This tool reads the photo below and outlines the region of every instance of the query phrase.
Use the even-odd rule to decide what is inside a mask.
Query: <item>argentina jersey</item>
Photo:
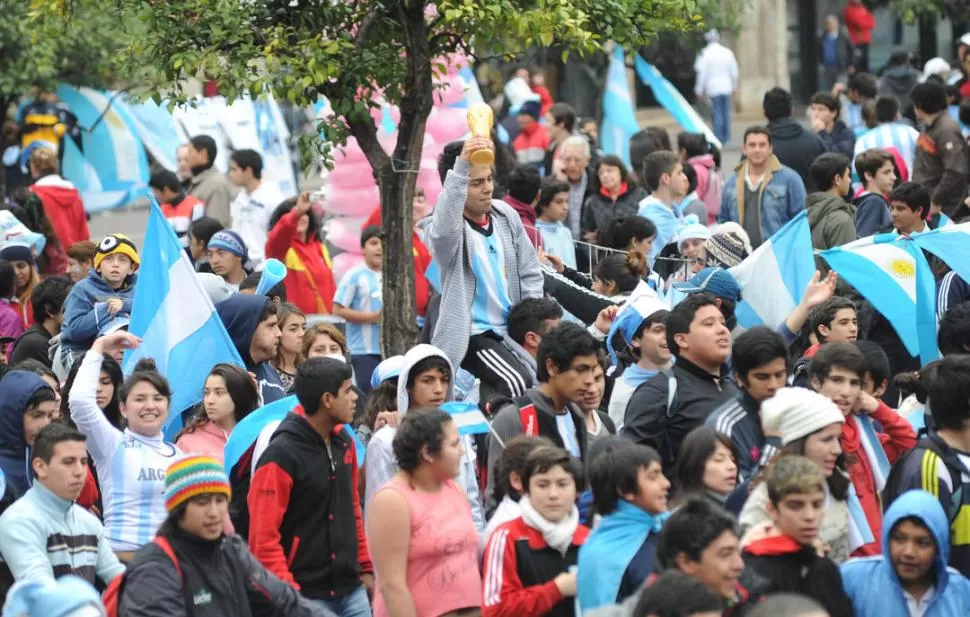
[[[475,335],[490,331],[503,335],[507,330],[507,318],[511,305],[503,247],[491,223],[488,230],[466,220],[466,224],[476,233],[468,234],[472,238],[471,257],[471,265],[475,280],[475,293],[472,305],[471,335]]]
[[[907,125],[900,123],[886,123],[873,128],[858,138],[854,150],[855,157],[868,149],[895,147],[903,159],[911,177],[913,170],[915,153],[919,132]]]
[[[382,308],[382,273],[370,269],[364,263],[347,272],[342,279],[335,295],[334,302],[350,309],[365,312],[379,312]],[[357,324],[348,322],[346,326],[347,342],[351,354],[364,355],[380,355],[380,326],[376,324]]]

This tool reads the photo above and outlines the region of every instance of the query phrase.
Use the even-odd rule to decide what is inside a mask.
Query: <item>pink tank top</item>
[[[478,535],[467,499],[454,482],[447,481],[438,494],[432,494],[415,491],[404,481],[396,477],[379,490],[395,490],[408,501],[411,513],[407,582],[416,610],[416,617],[436,617],[453,611],[480,606],[482,584],[478,562]],[[378,590],[374,604],[374,617],[387,617],[388,612],[381,593],[378,579]]]

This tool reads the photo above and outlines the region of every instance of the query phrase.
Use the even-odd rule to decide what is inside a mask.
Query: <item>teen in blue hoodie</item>
[[[247,370],[255,375],[263,406],[285,397],[287,393],[277,372],[270,362],[276,355],[281,335],[278,323],[276,303],[264,296],[236,294],[217,305],[216,309],[246,366]]]
[[[61,332],[61,353],[67,367],[72,365],[74,357],[90,348],[103,326],[115,317],[130,317],[138,269],[140,262],[136,247],[128,237],[121,234],[111,234],[104,237],[97,247],[93,262],[93,267],[85,278],[75,283],[64,303],[64,320]]]
[[[919,614],[925,617],[954,617],[970,614],[970,582],[955,569],[947,566],[950,547],[950,524],[938,499],[929,493],[921,490],[910,490],[896,499],[885,513],[882,538],[883,555],[850,560],[841,566],[843,585],[852,602],[856,617],[878,617]]]
[[[56,397],[49,385],[36,374],[23,370],[10,370],[0,381],[0,469],[5,477],[6,492],[11,492],[15,499],[23,495],[31,486],[33,477],[30,470],[29,451],[37,434],[50,422],[57,410]]]

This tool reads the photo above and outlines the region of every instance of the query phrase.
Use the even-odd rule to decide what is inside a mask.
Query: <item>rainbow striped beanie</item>
[[[190,455],[169,466],[166,473],[164,494],[166,511],[172,512],[182,504],[196,496],[213,493],[226,495],[227,499],[231,497],[231,490],[228,478],[223,465],[216,459],[208,456]]]

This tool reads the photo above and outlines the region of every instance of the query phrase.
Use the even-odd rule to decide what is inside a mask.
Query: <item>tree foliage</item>
[[[944,17],[958,23],[964,23],[970,21],[970,3],[965,0],[892,0],[891,5],[895,13],[906,23],[914,23],[922,17]]]

